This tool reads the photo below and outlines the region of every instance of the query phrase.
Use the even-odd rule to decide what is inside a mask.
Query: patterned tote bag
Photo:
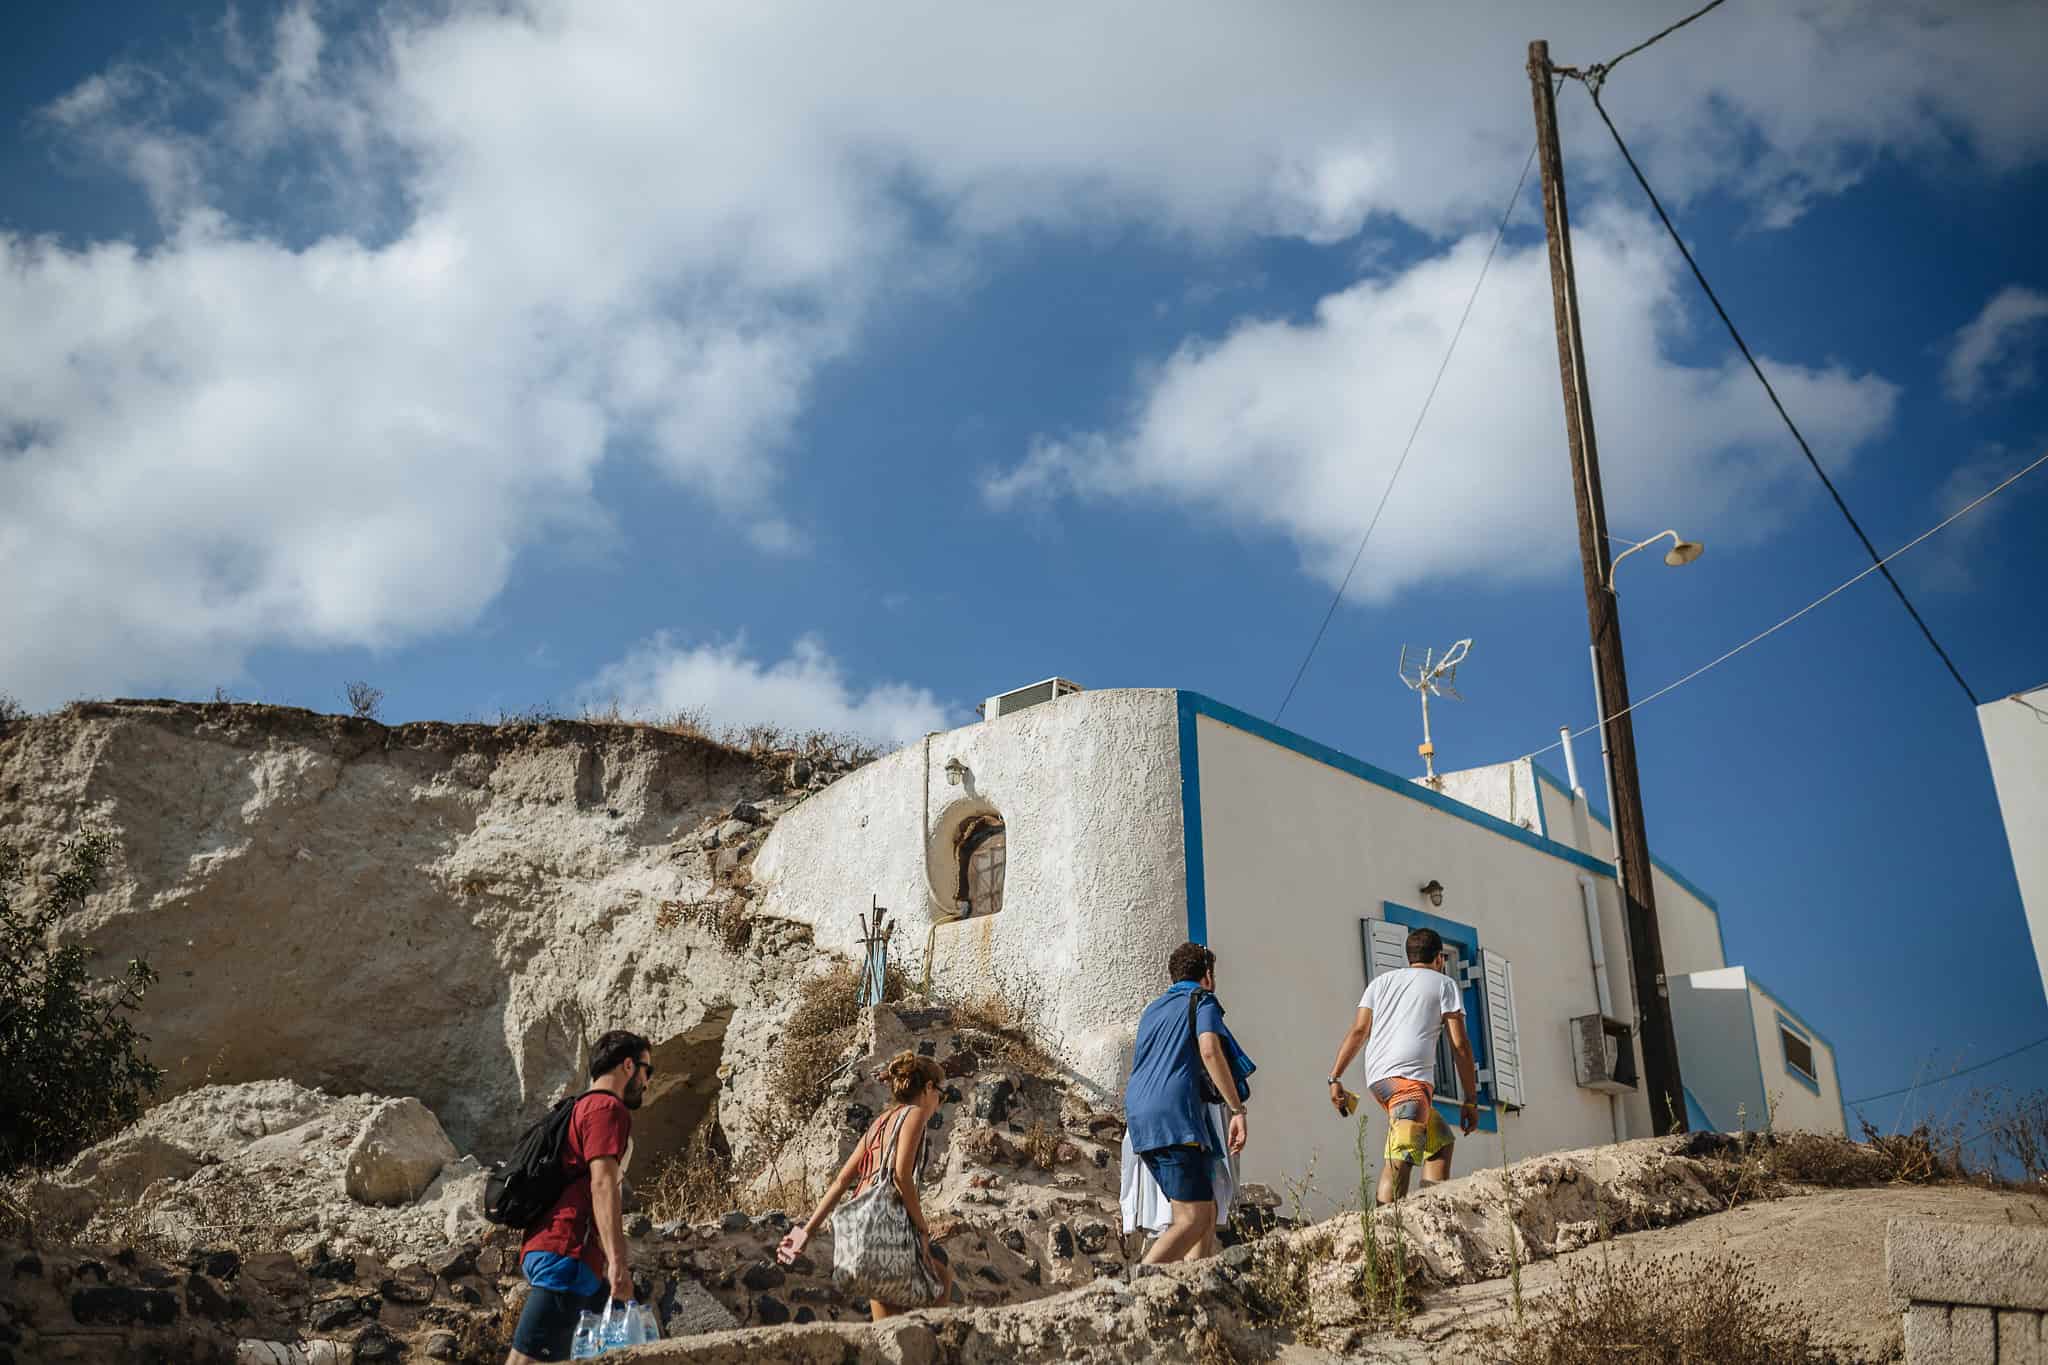
[[[938,1283],[922,1255],[919,1239],[898,1191],[893,1171],[895,1144],[910,1108],[905,1107],[889,1128],[879,1153],[881,1168],[865,1189],[846,1200],[832,1216],[834,1287],[845,1293],[866,1297],[894,1307],[929,1305],[938,1298]]]

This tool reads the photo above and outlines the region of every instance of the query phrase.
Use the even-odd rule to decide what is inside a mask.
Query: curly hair
[[[919,1099],[928,1087],[944,1086],[945,1074],[936,1062],[907,1049],[893,1057],[883,1069],[880,1077],[887,1085],[894,1100],[901,1103],[912,1103]]]
[[[1213,951],[1198,943],[1187,942],[1174,949],[1169,958],[1168,971],[1172,982],[1199,981],[1214,967],[1216,957]]]

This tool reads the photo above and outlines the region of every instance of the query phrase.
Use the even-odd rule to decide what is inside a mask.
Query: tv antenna
[[[1432,695],[1463,700],[1453,685],[1456,671],[1467,655],[1472,641],[1465,639],[1452,644],[1439,658],[1432,649],[1417,650],[1405,644],[1401,650],[1398,673],[1405,686],[1419,694],[1421,700],[1423,737],[1417,753],[1425,760],[1426,778],[1433,785],[1437,779],[1433,764],[1434,752],[1429,723],[1429,703]]]

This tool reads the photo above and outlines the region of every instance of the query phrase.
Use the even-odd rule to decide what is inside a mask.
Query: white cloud
[[[1984,549],[1993,526],[2017,503],[2039,492],[2039,481],[2030,477],[1959,519],[1933,540],[1913,552],[1906,567],[1921,591],[1959,594],[1971,590],[1977,584],[1973,563]],[[1984,444],[1945,478],[1935,497],[1937,520],[1945,520],[1996,487],[2029,462],[2031,457],[1994,441]]]
[[[1522,36],[1547,31],[1560,61],[1611,55],[1644,32],[1640,7],[1615,1],[1562,8],[1504,29],[1494,13],[1457,5],[1393,11],[1336,0],[1273,15],[1242,4],[804,6],[457,2],[392,6],[340,37],[302,3],[261,34],[221,25],[222,57],[120,65],[87,79],[44,112],[67,146],[138,184],[164,225],[149,248],[0,239],[0,579],[37,586],[0,600],[10,687],[37,704],[138,682],[209,684],[258,646],[395,644],[474,621],[542,528],[600,519],[589,492],[601,461],[633,458],[692,488],[773,554],[805,543],[776,504],[790,441],[820,371],[857,348],[874,299],[970,278],[975,247],[993,233],[1141,224],[1164,235],[1225,244],[1262,232],[1338,241],[1383,214],[1437,234],[1465,229],[1495,210],[1530,141]],[[1669,194],[1732,189],[1776,222],[1886,154],[1952,167],[1959,146],[1993,169],[2035,161],[2048,149],[2048,87],[2032,70],[2033,5],[1808,2],[1728,8],[1621,69],[1608,98]],[[1613,162],[1591,154],[1573,161],[1589,205]],[[1583,99],[1567,99],[1567,137],[1595,147]]]
[[[600,704],[616,701],[627,714],[656,718],[690,710],[715,727],[767,724],[793,731],[821,730],[902,744],[950,724],[946,710],[929,690],[899,682],[883,682],[861,691],[848,683],[841,667],[815,635],[800,637],[787,658],[769,665],[747,655],[744,639],[687,647],[664,631],[639,644],[623,658],[606,667],[583,688],[583,696]]]
[[[1976,318],[1957,331],[1944,366],[1943,378],[1946,391],[1955,402],[1968,403],[1990,391],[2012,392],[2032,384],[2035,372],[2027,346],[2038,339],[2043,321],[2048,321],[2048,293],[2017,285],[2007,285],[1988,301]]]
[[[1391,472],[1483,259],[1491,234],[1473,236],[1405,271],[1323,298],[1310,323],[1248,322],[1218,342],[1189,342],[1148,380],[1128,428],[1041,440],[1019,466],[988,479],[984,492],[994,504],[1073,491],[1085,496],[1168,499],[1231,523],[1283,534],[1297,546],[1308,573],[1338,584]],[[1564,441],[1546,255],[1541,245],[1502,251],[1352,588],[1372,601],[1433,576],[1476,575],[1508,580],[1554,571],[1575,561],[1575,526]],[[1574,233],[1605,494],[1616,525],[1679,526],[1693,538],[1746,539],[1768,529],[1767,493],[1804,494],[1809,476],[1756,381],[1736,357],[1715,367],[1686,366],[1667,357],[1684,324],[1676,259],[1652,224],[1609,213]],[[1831,467],[1839,471],[1889,419],[1897,391],[1881,378],[1769,362],[1775,386]]]

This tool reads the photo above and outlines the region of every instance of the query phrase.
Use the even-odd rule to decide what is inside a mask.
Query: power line
[[[1606,718],[1611,721],[1668,694],[1801,618],[1873,573],[1882,571],[1885,565],[1919,545],[2025,476],[2048,462],[2048,452],[2038,458],[1925,532],[1785,618],[1655,692]],[[1559,747],[1563,741],[1559,740],[1521,757],[1532,758]],[[1573,739],[1600,729],[1600,721],[1571,733]]]
[[[1484,281],[1518,203],[1537,149],[1533,145],[1522,169],[1443,358],[1423,402],[1400,455],[1356,552],[1272,721],[1277,723],[1292,699],[1337,610],[1406,463],[1463,332]]]
[[[1993,1058],[1924,1082],[1919,1082],[1845,1102],[1845,1107],[1851,1107],[1905,1093],[1924,1085],[1937,1085],[1997,1064],[2048,1042],[2048,1034],[2040,1038]]]
[[[1642,51],[1715,9],[1726,0],[1710,0],[1710,3],[1605,63],[1598,64],[1588,69],[1588,74],[1603,78],[1625,59]]]
[[[1600,100],[1600,84],[1606,72],[1596,71],[1583,76],[1593,103],[1629,167],[1685,261],[1808,462],[1829,493],[1836,506],[1927,641],[1974,706],[1981,702],[1888,568],[1821,464],[1785,407],[1639,167]]]

